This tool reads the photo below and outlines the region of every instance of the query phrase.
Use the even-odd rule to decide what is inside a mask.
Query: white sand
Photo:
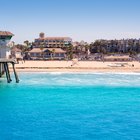
[[[25,63],[20,61],[18,65],[17,63],[16,66],[17,71],[19,71],[32,72],[30,71],[37,72],[39,71],[46,72],[44,71],[49,72],[61,72],[59,71],[64,72],[140,72],[140,63],[135,61],[129,62],[106,62],[90,61],[80,61],[75,64],[72,67],[73,61],[25,61]],[[123,67],[111,67],[108,65],[112,64],[114,64],[116,63],[125,63],[125,66]],[[133,63],[134,67],[132,67],[132,65]]]

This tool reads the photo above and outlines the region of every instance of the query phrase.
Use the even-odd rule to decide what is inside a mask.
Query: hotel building
[[[61,48],[69,46],[69,43],[70,45],[72,43],[72,39],[69,37],[45,37],[45,34],[44,33],[40,33],[39,36],[38,40],[37,38],[36,40],[35,38],[34,45],[36,48],[42,48],[40,47],[45,48]]]

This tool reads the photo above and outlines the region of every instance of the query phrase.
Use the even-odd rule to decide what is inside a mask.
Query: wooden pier
[[[19,79],[15,69],[15,64],[16,64],[15,60],[11,59],[0,59],[0,79],[4,73],[6,74],[7,82],[8,83],[10,83],[12,80],[10,75],[9,68],[8,64],[12,64],[13,70],[15,77],[16,83],[19,83]]]

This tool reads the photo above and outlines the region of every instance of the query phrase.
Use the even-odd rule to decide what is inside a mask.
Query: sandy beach
[[[90,61],[80,61],[76,62],[70,61],[24,61],[26,62],[20,61],[19,64],[16,64],[16,70],[19,72],[140,72],[140,63],[136,61],[126,62],[108,62]],[[120,66],[121,65],[123,66]],[[10,67],[11,69],[11,66]]]

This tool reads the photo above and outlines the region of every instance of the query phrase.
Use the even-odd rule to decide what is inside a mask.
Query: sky
[[[140,17],[139,19],[140,13],[140,0],[0,0],[0,30],[5,31],[10,31],[16,35],[11,39],[17,43],[22,43],[26,40],[32,41],[36,38],[38,38],[40,32],[44,32],[46,36],[50,36],[61,37],[63,36],[70,37],[75,41],[79,41],[83,40],[90,43],[98,39],[111,39],[134,38],[140,38]]]

